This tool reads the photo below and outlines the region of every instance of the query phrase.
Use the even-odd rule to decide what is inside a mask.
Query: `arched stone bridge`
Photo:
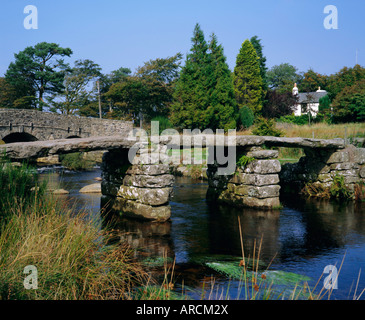
[[[33,110],[5,109],[0,109],[0,139],[7,143],[34,141],[41,140],[43,141],[56,139],[77,138],[83,138],[97,136],[126,135],[133,127],[132,122],[114,120],[80,117],[73,116]]]
[[[36,158],[49,155],[80,151],[109,150],[104,154],[102,166],[102,200],[114,210],[124,215],[152,220],[164,221],[170,218],[171,210],[168,204],[173,190],[174,177],[171,173],[166,151],[170,148],[183,148],[189,145],[194,147],[194,138],[203,141],[202,146],[209,148],[208,168],[207,173],[209,186],[207,197],[212,200],[240,207],[248,207],[264,209],[274,209],[280,206],[279,193],[288,187],[297,192],[305,183],[310,181],[323,186],[329,186],[336,175],[342,175],[347,186],[353,189],[356,183],[365,182],[365,149],[346,144],[343,139],[323,140],[317,139],[238,136],[233,147],[226,136],[219,146],[218,141],[209,142],[196,136],[185,137],[179,136],[177,141],[168,136],[159,137],[159,144],[147,144],[147,149],[135,148],[136,140],[121,136],[103,137],[17,143],[0,146],[0,152],[15,160]],[[226,151],[232,146],[236,152],[236,160],[243,155],[254,160],[244,167],[237,166],[235,161],[233,171],[227,175],[218,175],[218,169],[224,166],[217,164],[217,147],[222,147]],[[277,159],[278,155],[277,147],[302,148],[306,154],[297,163],[282,165]],[[131,159],[130,150],[135,150]]]

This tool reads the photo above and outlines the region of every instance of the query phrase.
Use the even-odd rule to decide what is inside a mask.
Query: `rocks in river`
[[[45,157],[37,158],[36,162],[40,164],[52,165],[56,165],[61,164],[60,160],[59,159],[59,155],[52,155]]]
[[[82,188],[79,192],[82,193],[101,193],[101,185],[100,183],[96,183],[94,184],[88,185]]]
[[[69,194],[69,191],[62,189],[57,189],[52,192],[54,195],[64,195]]]

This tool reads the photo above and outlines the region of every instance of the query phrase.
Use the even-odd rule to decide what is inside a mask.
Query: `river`
[[[159,261],[153,258],[166,256],[176,260],[174,274],[175,288],[176,292],[185,292],[193,298],[198,299],[202,296],[203,286],[206,291],[213,278],[214,288],[209,292],[210,298],[228,297],[232,299],[245,298],[241,290],[241,282],[234,278],[230,280],[227,274],[215,268],[222,263],[236,261],[242,257],[242,250],[239,226],[239,220],[241,225],[243,249],[246,257],[253,257],[255,247],[260,259],[260,269],[286,272],[305,276],[310,288],[316,287],[316,293],[323,288],[325,279],[329,274],[325,266],[335,266],[339,272],[337,285],[332,292],[331,299],[352,299],[357,285],[359,273],[365,266],[365,204],[331,202],[322,200],[309,200],[298,197],[282,198],[283,209],[274,211],[265,211],[246,209],[235,209],[228,206],[220,206],[208,204],[205,197],[208,186],[206,182],[177,176],[171,203],[172,213],[171,221],[161,224],[118,218],[117,229],[121,240],[126,241],[136,250],[135,256],[142,261]],[[93,216],[100,220],[100,194],[80,194],[79,191],[83,186],[97,182],[93,178],[100,177],[101,173],[99,168],[86,172],[73,172],[54,167],[39,169],[40,176],[49,180],[50,186],[69,190],[69,194],[63,197],[76,204],[78,210],[87,210]],[[359,279],[357,295],[365,288],[365,275],[361,275]],[[290,293],[285,292],[287,298]]]

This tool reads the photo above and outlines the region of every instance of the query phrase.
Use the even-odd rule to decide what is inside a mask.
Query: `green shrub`
[[[256,121],[254,130],[252,130],[252,134],[260,136],[272,136],[279,137],[283,135],[283,132],[275,128],[275,120],[273,119],[266,119],[261,117],[256,120]]]
[[[300,116],[290,115],[280,117],[277,121],[283,123],[290,123],[298,125],[308,125],[309,123],[309,118],[308,114],[304,114]],[[310,120],[311,123],[319,123],[324,121],[325,119],[325,115],[321,113],[319,113],[315,116],[317,117],[311,117]],[[326,121],[328,120],[326,117]]]
[[[237,167],[241,168],[245,168],[248,164],[255,160],[255,158],[246,156],[247,155],[244,155],[242,156],[238,159],[237,164],[236,162]]]
[[[354,198],[352,193],[347,187],[344,180],[344,177],[337,174],[334,176],[333,181],[330,187],[330,193],[332,198],[341,199],[350,199]]]
[[[254,114],[250,107],[244,106],[239,110],[238,117],[238,123],[244,128],[248,128],[252,126],[254,122]]]
[[[173,126],[168,118],[161,116],[159,116],[154,118],[150,121],[158,121],[159,123],[159,134],[161,134],[164,130],[168,129],[173,128]]]
[[[78,171],[91,170],[94,164],[94,162],[93,161],[85,160],[83,157],[83,153],[70,153],[68,154],[64,154],[59,156],[62,166],[70,170]]]

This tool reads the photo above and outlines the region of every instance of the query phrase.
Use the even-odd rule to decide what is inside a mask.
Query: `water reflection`
[[[117,230],[118,241],[126,241],[136,250],[135,256],[140,259],[153,256],[176,258],[177,281],[183,281],[199,288],[203,280],[212,274],[212,270],[196,263],[196,257],[217,255],[242,256],[238,219],[241,223],[245,256],[253,256],[255,243],[257,250],[262,238],[260,257],[267,265],[275,258],[271,267],[310,276],[315,283],[320,277],[325,266],[331,264],[340,264],[345,252],[346,259],[341,272],[341,286],[334,296],[338,298],[347,297],[349,288],[355,279],[355,284],[359,270],[365,268],[365,215],[364,204],[305,199],[298,197],[282,198],[283,210],[265,211],[245,209],[237,209],[224,205],[208,204],[204,198],[208,187],[207,183],[180,177],[176,179],[173,198],[170,204],[172,208],[171,222],[155,223],[113,217],[113,225]],[[78,202],[78,207],[87,209],[95,215],[100,217],[100,195],[82,195],[78,191],[84,186],[95,182],[94,178],[100,175],[100,170],[83,173],[56,173],[51,175],[51,186],[61,187],[71,192],[65,198]],[[111,222],[110,215],[103,217],[104,226]],[[360,278],[359,287],[364,289],[365,281]]]
[[[103,221],[104,227],[108,226],[109,228],[113,228],[115,236],[118,237],[118,241],[126,242],[135,250],[134,253],[135,258],[141,259],[152,256],[174,258],[175,254],[173,248],[173,243],[171,233],[171,222],[159,223],[153,223],[149,222],[116,217],[105,214]]]

